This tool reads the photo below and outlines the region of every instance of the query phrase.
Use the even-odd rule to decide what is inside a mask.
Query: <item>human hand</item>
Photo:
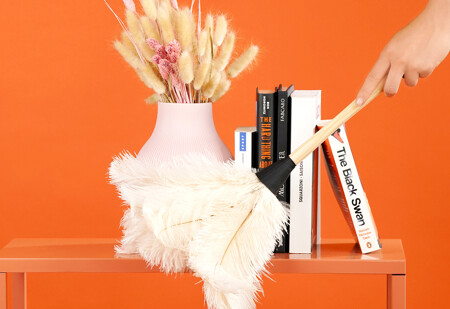
[[[382,51],[378,59],[365,81],[357,96],[356,101],[356,105],[362,105],[367,99],[381,81],[385,78],[384,92],[386,96],[394,96],[398,91],[403,76],[406,85],[412,87],[417,85],[419,77],[424,78],[430,75],[433,71],[444,59],[450,51],[450,0],[430,0],[427,6],[420,15],[405,27],[398,32],[394,36]]]

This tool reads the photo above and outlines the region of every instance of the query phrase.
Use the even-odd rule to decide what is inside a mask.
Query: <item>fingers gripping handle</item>
[[[356,104],[356,100],[353,101],[333,119],[330,122],[294,151],[289,156],[293,162],[297,165],[319,146],[332,134],[343,124],[346,122],[363,108],[374,99],[375,99],[384,87],[385,80],[382,80],[363,105],[359,106]]]

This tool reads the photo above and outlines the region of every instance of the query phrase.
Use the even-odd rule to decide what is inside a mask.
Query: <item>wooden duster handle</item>
[[[356,105],[356,99],[353,101],[333,119],[325,126],[316,133],[293,152],[289,156],[293,162],[297,165],[319,146],[332,134],[343,124],[346,122],[363,108],[370,102],[377,97],[383,88],[385,81],[384,80],[378,84],[376,88],[369,97],[363,105],[359,106]]]

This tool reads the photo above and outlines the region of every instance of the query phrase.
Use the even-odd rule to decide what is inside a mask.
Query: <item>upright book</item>
[[[276,109],[275,102],[276,96],[276,92],[268,90],[261,90],[257,89],[257,146],[257,168],[262,169],[271,165],[274,161],[275,154],[274,137],[276,133],[275,129]]]
[[[236,164],[251,169],[256,166],[256,127],[238,127],[235,131],[235,158]]]
[[[326,161],[328,176],[338,203],[355,239],[359,244],[362,253],[367,253],[381,249],[381,245],[379,241],[378,234],[371,210],[359,176],[349,143],[344,124],[339,129],[330,136],[322,145],[323,153]],[[320,129],[327,124],[329,120],[319,122],[318,128]]]
[[[320,240],[320,207],[319,184],[319,158],[318,150],[316,150],[295,167],[290,176],[290,210],[289,253],[311,253],[313,245]],[[315,133],[317,125],[321,116],[321,90],[296,90],[291,95],[291,128],[290,147],[293,150],[300,146]]]
[[[290,152],[290,96],[294,90],[294,86],[284,87],[280,84],[277,90],[277,113],[276,130],[277,134],[275,140],[275,161],[286,158]],[[288,225],[283,235],[282,243],[274,249],[276,253],[289,253],[289,225]],[[289,203],[289,179],[283,184],[277,194],[278,199],[283,202]]]

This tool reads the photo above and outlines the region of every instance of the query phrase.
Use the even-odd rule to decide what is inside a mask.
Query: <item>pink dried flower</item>
[[[162,58],[158,55],[154,55],[152,58],[153,61],[157,64],[159,64]]]
[[[175,39],[169,43],[166,47],[165,50],[167,54],[167,58],[170,62],[175,63],[176,63],[178,58],[179,58],[181,51],[181,46],[179,42]]]
[[[171,78],[173,87],[174,87],[179,91],[182,93],[183,93],[184,89],[184,84],[175,72],[171,74]]]
[[[150,38],[145,42],[162,58],[167,58],[167,55],[165,47],[161,44],[156,40],[156,39]]]
[[[166,59],[160,59],[158,65],[159,70],[162,77],[166,80],[168,80],[170,75],[174,73],[175,73],[175,71],[170,62]]]

